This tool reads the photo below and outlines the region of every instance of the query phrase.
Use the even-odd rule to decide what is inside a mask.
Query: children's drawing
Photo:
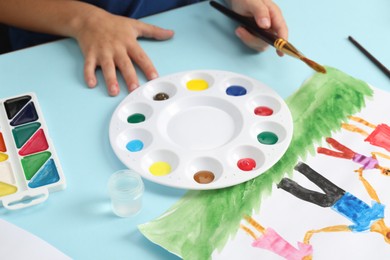
[[[368,133],[361,128],[358,127],[354,125],[345,123],[342,124],[342,128],[343,128],[350,131],[359,133],[366,137],[364,141],[368,142],[372,145],[384,148],[388,151],[390,151],[390,128],[388,125],[384,124],[374,125],[363,119],[359,117],[352,116],[348,117],[352,120],[362,124],[367,127],[375,129],[370,133]]]
[[[283,238],[287,241],[300,241],[304,236],[305,232],[312,227],[300,218],[293,221],[287,221],[274,211],[280,204],[280,211],[285,210],[285,201],[292,200],[291,206],[298,209],[305,207],[304,203],[287,194],[285,200],[275,202],[275,189],[278,196],[284,191],[276,189],[276,185],[284,177],[293,173],[295,165],[300,161],[315,153],[317,147],[324,137],[331,136],[333,132],[338,131],[342,122],[346,120],[348,116],[359,112],[366,106],[366,102],[373,96],[374,90],[366,83],[328,66],[326,74],[316,73],[301,86],[296,93],[286,99],[294,121],[294,133],[290,146],[284,155],[272,168],[255,178],[239,185],[223,189],[199,191],[189,191],[176,203],[160,217],[139,226],[141,233],[152,242],[185,259],[240,259],[269,259],[262,254],[274,254],[269,251],[251,247],[252,238],[239,227],[244,215],[268,214],[273,215],[265,221],[276,230],[283,230]],[[302,210],[292,210],[291,218],[298,213],[307,212]],[[268,201],[273,205],[263,212],[263,207]],[[297,234],[293,232],[296,228],[303,229]],[[231,249],[235,254],[223,254]],[[307,215],[313,211],[309,208]],[[317,247],[313,251],[316,255]],[[244,253],[251,250],[250,254]],[[312,259],[317,259],[314,254]]]
[[[322,207],[328,207],[347,218],[355,224],[351,225],[341,225],[331,226],[315,230],[311,230],[307,232],[303,242],[309,244],[313,234],[323,232],[336,232],[349,231],[360,232],[367,231],[376,232],[382,234],[386,242],[390,244],[390,228],[385,225],[384,218],[384,210],[385,206],[381,203],[375,190],[362,175],[362,172],[359,173],[359,178],[373,201],[371,206],[361,200],[350,193],[343,190],[304,163],[300,163],[294,168],[299,172],[308,178],[312,182],[318,186],[324,193],[317,192],[303,187],[293,180],[289,178],[283,178],[278,187],[301,199],[312,203]]]
[[[379,152],[371,152],[371,156],[367,156],[353,151],[347,147],[343,145],[334,139],[330,137],[326,138],[326,142],[332,146],[336,151],[323,147],[318,147],[317,150],[318,153],[327,155],[340,158],[348,159],[352,161],[362,165],[359,169],[355,170],[361,174],[364,170],[374,169],[378,169],[384,175],[389,176],[390,172],[390,168],[380,166],[377,157],[378,156],[388,159],[390,159],[390,156]]]
[[[256,231],[260,233],[260,235],[256,235],[256,232],[241,223],[240,227],[252,237],[253,237],[254,241],[251,246],[268,250],[288,260],[308,260],[312,259],[312,246],[298,241],[298,248],[296,248],[288,242],[273,229],[271,228],[265,228],[257,222],[252,218],[248,216],[244,216],[244,218],[250,225],[254,227]]]

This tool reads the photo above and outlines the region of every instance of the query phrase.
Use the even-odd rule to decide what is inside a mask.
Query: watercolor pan
[[[276,163],[286,151],[292,139],[293,127],[291,114],[285,102],[274,90],[262,83],[246,76],[226,71],[205,70],[178,73],[158,78],[145,84],[131,93],[118,105],[112,116],[109,129],[110,143],[116,155],[126,166],[138,172],[146,179],[164,185],[178,188],[198,190],[215,189],[231,186],[247,181],[263,173]]]
[[[36,95],[33,92],[0,100],[0,205],[8,209],[17,209],[35,205],[44,201],[48,198],[50,192],[52,192],[64,189],[66,184],[64,176],[41,111]]]

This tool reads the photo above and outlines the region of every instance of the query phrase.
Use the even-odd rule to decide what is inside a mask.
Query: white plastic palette
[[[112,148],[120,160],[128,167],[140,173],[144,178],[160,184],[180,188],[200,190],[222,188],[238,184],[254,178],[267,170],[277,162],[286,151],[291,141],[293,130],[292,118],[289,110],[283,99],[274,91],[262,83],[253,79],[239,74],[223,71],[204,70],[184,72],[162,77],[145,84],[131,93],[121,102],[112,115],[109,134]]]
[[[47,128],[35,93],[26,93],[26,94],[0,100],[0,205],[8,209],[18,209],[38,204],[44,201],[48,198],[50,192],[61,190],[65,188],[65,179]]]

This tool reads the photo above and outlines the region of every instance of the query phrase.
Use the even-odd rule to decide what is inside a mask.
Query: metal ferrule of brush
[[[278,50],[286,54],[296,58],[300,59],[305,56],[297,50],[294,46],[285,40],[281,38],[278,38],[274,43],[274,47]]]

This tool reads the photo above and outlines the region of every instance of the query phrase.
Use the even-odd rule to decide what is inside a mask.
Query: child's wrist
[[[104,15],[106,15],[106,11],[97,7],[93,6],[87,6],[78,12],[80,13],[79,14],[74,16],[71,20],[69,24],[70,24],[69,36],[77,39],[82,33],[91,28],[98,26],[101,21],[104,19],[100,18]]]

